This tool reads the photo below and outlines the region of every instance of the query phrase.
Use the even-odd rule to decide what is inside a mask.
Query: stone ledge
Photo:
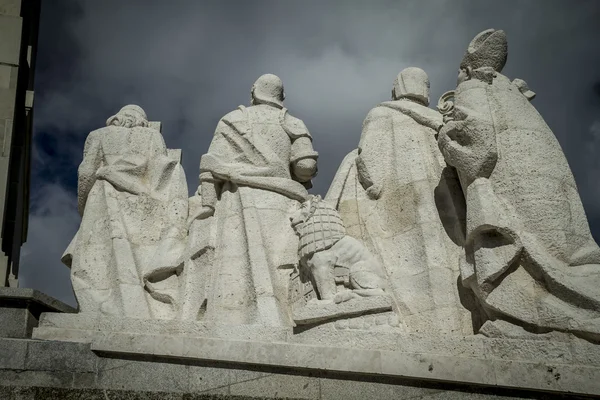
[[[31,399],[63,398],[68,399],[94,399],[103,400],[107,398],[156,399],[272,399],[287,398],[325,400],[430,399],[475,400],[525,398],[559,399],[565,396],[544,391],[531,392],[520,389],[508,389],[497,386],[485,386],[462,383],[454,383],[417,378],[411,379],[382,374],[348,373],[243,363],[238,363],[135,354],[118,357],[113,354],[93,353],[89,345],[54,341],[39,341],[28,339],[0,339],[0,347],[8,350],[0,358],[0,398]],[[22,350],[31,347],[46,347],[44,352],[27,352]],[[34,360],[44,356],[47,361]]]
[[[31,337],[33,329],[38,325],[38,320],[41,314],[48,311],[59,313],[74,313],[78,310],[61,302],[34,289],[22,288],[18,288],[0,287],[0,337],[17,338],[26,338]]]
[[[0,287],[0,305],[6,301],[19,301],[36,303],[44,308],[44,311],[50,311],[66,313],[76,313],[77,309],[66,304],[60,301],[37,290],[28,288],[22,288]]]
[[[387,296],[376,296],[372,297],[362,297],[337,304],[324,302],[309,303],[303,307],[294,310],[293,315],[294,322],[299,325],[306,325],[344,317],[348,318],[370,313],[378,313],[392,310],[392,299]]]
[[[38,339],[91,343],[94,350],[112,357],[146,357],[173,362],[232,363],[239,366],[305,371],[312,374],[326,371],[367,376],[469,385],[485,388],[508,388],[512,390],[533,390],[559,393],[600,394],[600,347],[575,338],[560,341],[487,338],[479,335],[463,337],[426,337],[386,331],[376,332],[365,330],[336,330],[332,327],[319,327],[297,334],[291,329],[248,325],[240,326],[212,325],[206,322],[154,320],[138,320],[90,315],[45,313],[33,335]]]
[[[393,351],[338,348],[284,343],[272,343],[228,340],[211,338],[172,337],[138,334],[109,333],[93,339],[91,349],[102,354],[111,354],[116,356],[151,355],[155,357],[185,360],[216,361],[229,363],[257,365],[303,370],[340,372],[374,376],[380,376],[494,387],[587,395],[600,395],[600,367],[572,364],[563,364],[555,362],[508,360],[450,356],[420,353],[406,353]]]

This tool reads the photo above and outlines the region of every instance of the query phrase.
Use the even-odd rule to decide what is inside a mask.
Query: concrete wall
[[[29,178],[32,129],[33,81],[39,21],[40,0],[0,0],[0,220],[2,243],[2,251],[0,255],[0,286],[17,286],[20,249],[26,238],[29,201]]]

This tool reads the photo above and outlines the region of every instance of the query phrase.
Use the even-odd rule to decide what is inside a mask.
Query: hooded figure
[[[71,280],[81,313],[95,313],[132,318],[153,319],[176,319],[179,305],[177,277],[181,271],[186,243],[187,230],[186,221],[188,211],[187,188],[184,172],[178,159],[169,154],[160,131],[151,127],[143,109],[135,105],[127,105],[107,121],[106,127],[91,132],[86,139],[82,163],[78,171],[78,205],[82,219],[80,227],[63,256],[62,261],[71,268]]]
[[[467,212],[466,254],[461,264],[461,279],[464,286],[472,289],[483,307],[487,320],[479,332],[493,336],[515,336],[554,331],[569,332],[594,341],[600,338],[600,249],[592,238],[575,182],[567,161],[553,133],[529,101],[535,95],[522,80],[511,81],[501,73],[507,58],[507,44],[504,32],[491,29],[479,34],[471,43],[461,64],[452,118],[439,133],[439,146],[447,162],[457,168],[466,198]]]
[[[464,201],[454,170],[447,167],[437,146],[436,133],[443,123],[441,114],[429,108],[429,80],[425,72],[418,68],[407,68],[398,75],[393,85],[392,101],[383,102],[371,110],[364,121],[359,147],[345,158],[337,173],[325,199],[338,208],[344,221],[348,234],[362,241],[381,262],[387,274],[389,286],[396,302],[400,319],[409,333],[434,333],[464,335],[473,333],[469,313],[461,304],[457,288],[458,262],[464,235],[462,227],[463,222]]]
[[[275,75],[267,74],[260,77],[252,87],[252,107],[242,106],[223,117],[218,124],[208,152],[201,157],[199,194],[202,202],[201,212],[193,218],[211,218],[215,235],[214,241],[215,251],[210,290],[207,299],[206,318],[230,324],[252,324],[272,326],[292,326],[287,302],[289,274],[298,263],[298,239],[289,222],[289,216],[308,196],[307,188],[317,171],[317,154],[312,147],[312,138],[303,122],[289,114],[283,106],[284,94],[282,81]]]

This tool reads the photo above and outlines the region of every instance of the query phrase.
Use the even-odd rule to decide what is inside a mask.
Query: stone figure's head
[[[395,100],[406,98],[416,101],[425,106],[429,106],[429,98],[430,84],[428,76],[422,69],[414,67],[410,67],[401,71],[395,79],[392,91],[392,99]]]
[[[252,87],[251,92],[251,105],[266,104],[271,105],[279,108],[283,108],[283,103],[285,96],[283,84],[281,80],[278,76],[271,74],[265,74],[258,78]]]
[[[320,195],[310,195],[290,217],[291,224],[295,229],[301,224],[305,222],[310,219],[316,208],[318,204],[322,199]]]
[[[106,122],[106,126],[118,126],[128,128],[139,127],[137,126],[148,127],[148,120],[146,114],[142,108],[136,105],[126,105],[115,115],[109,118]]]
[[[501,72],[506,63],[508,51],[506,33],[501,30],[488,29],[480,33],[471,41],[460,65],[458,84],[470,78],[475,70],[483,70],[487,69],[491,72]]]

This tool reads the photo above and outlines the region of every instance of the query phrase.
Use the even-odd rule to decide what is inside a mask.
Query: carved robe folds
[[[289,276],[292,268],[298,264],[298,239],[289,222],[290,211],[308,196],[305,186],[316,171],[314,167],[308,177],[298,178],[301,173],[295,168],[301,160],[308,158],[316,159],[310,135],[301,121],[287,114],[287,110],[264,104],[232,111],[218,123],[209,151],[201,159],[200,173],[202,204],[215,204],[214,221],[216,234],[213,273],[206,318],[229,324],[255,324],[275,326],[292,326],[287,300]]]
[[[490,83],[473,78],[458,85],[455,95],[454,121],[449,122],[440,132],[439,145],[447,161],[459,171],[467,203],[467,228],[466,257],[461,266],[461,276],[464,285],[473,289],[491,320],[501,319],[513,322],[533,332],[557,330],[600,340],[600,249],[592,238],[575,182],[566,159],[553,133],[516,84],[498,72]]]
[[[461,306],[457,288],[458,262],[464,235],[461,218],[464,208],[461,191],[453,170],[447,167],[437,146],[435,135],[442,122],[442,116],[435,111],[407,99],[382,103],[372,110],[365,119],[358,151],[349,154],[343,162],[325,199],[336,205],[344,220],[348,234],[360,240],[378,257],[386,270],[391,291],[397,303],[401,321],[408,332],[465,335],[472,332],[469,312]]]
[[[156,319],[175,318],[177,303],[176,275],[181,265],[187,236],[186,221],[188,212],[187,187],[184,173],[178,158],[170,157],[161,134],[158,130],[142,126],[128,127],[111,125],[90,133],[85,144],[84,157],[79,169],[78,199],[82,220],[79,230],[63,256],[63,262],[71,268],[72,283],[81,313],[98,313],[131,318]]]

